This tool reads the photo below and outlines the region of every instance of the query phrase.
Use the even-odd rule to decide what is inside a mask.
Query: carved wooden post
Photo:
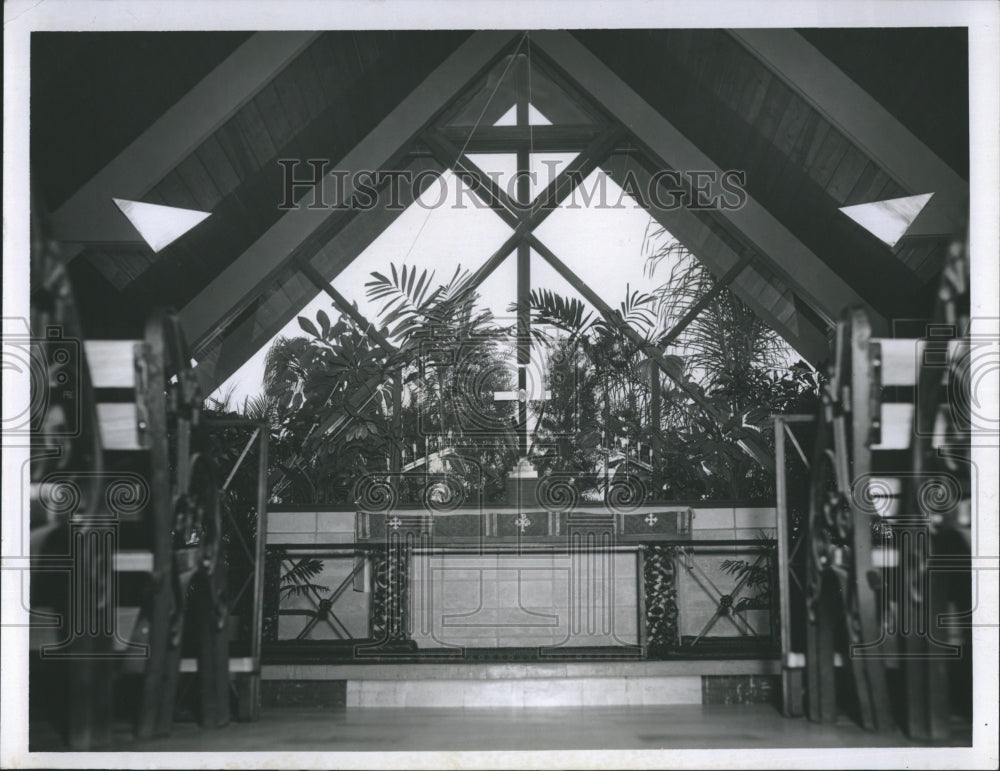
[[[676,546],[650,545],[645,548],[643,564],[643,584],[645,599],[645,618],[647,643],[651,653],[658,654],[670,651],[679,646],[679,632],[675,557],[677,553]]]
[[[370,636],[379,645],[392,645],[409,641],[409,547],[395,538],[383,548],[372,551],[373,565],[369,622]]]

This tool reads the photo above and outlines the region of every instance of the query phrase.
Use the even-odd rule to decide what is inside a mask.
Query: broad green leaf
[[[307,318],[302,316],[297,317],[300,328],[304,331],[319,339],[320,335],[314,324]]]
[[[322,338],[327,339],[331,328],[329,316],[321,308],[317,312],[317,318],[320,324],[322,333]]]

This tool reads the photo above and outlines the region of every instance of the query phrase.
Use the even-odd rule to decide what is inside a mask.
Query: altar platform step
[[[348,708],[393,707],[487,708],[566,707],[734,703],[765,698],[771,693],[772,679],[781,672],[778,660],[736,660],[545,663],[495,663],[451,665],[430,664],[408,665],[385,664],[307,665],[283,664],[263,666],[265,699],[276,704],[288,703],[344,706]]]

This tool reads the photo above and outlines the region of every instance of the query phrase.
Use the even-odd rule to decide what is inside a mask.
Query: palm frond
[[[683,355],[692,371],[700,373],[701,380],[710,390],[728,383],[744,381],[756,371],[783,366],[785,346],[780,337],[747,305],[728,287],[716,295],[700,313],[673,340],[672,347]],[[714,289],[716,279],[693,254],[665,231],[658,230],[648,235],[646,273],[652,277],[659,268],[669,266],[668,278],[652,294],[656,299],[658,327],[664,334],[670,330]]]
[[[272,426],[276,426],[278,422],[278,403],[276,399],[266,394],[260,394],[256,396],[249,396],[245,399],[241,409],[241,414],[251,420],[268,422]]]
[[[210,410],[218,412],[228,413],[234,410],[232,402],[235,394],[236,385],[234,384],[219,393],[218,397],[209,396],[205,400],[205,407]]]
[[[294,597],[307,596],[314,593],[324,594],[330,592],[330,587],[308,582],[293,584],[288,584],[280,586],[280,593],[286,597]]]
[[[631,326],[635,327],[646,333],[656,323],[657,317],[655,307],[657,298],[653,295],[636,290],[632,290],[627,284],[625,300],[620,304],[619,311],[621,319]]]
[[[395,337],[401,336],[420,323],[427,311],[439,297],[441,289],[430,290],[434,276],[433,272],[428,273],[427,269],[420,271],[414,266],[404,265],[397,269],[396,264],[391,264],[389,277],[377,271],[371,272],[372,279],[365,284],[368,300],[382,303],[379,315],[383,325],[390,328],[390,334]]]
[[[297,561],[286,571],[281,575],[280,582],[283,591],[290,590],[295,587],[314,586],[321,589],[318,584],[313,584],[312,580],[323,572],[324,564],[322,560],[311,557],[307,557]]]
[[[547,289],[535,289],[530,291],[529,302],[534,325],[548,325],[569,333],[573,339],[583,336],[594,327],[594,314],[588,311],[580,298],[566,297]],[[508,308],[513,312],[518,311],[515,303]]]

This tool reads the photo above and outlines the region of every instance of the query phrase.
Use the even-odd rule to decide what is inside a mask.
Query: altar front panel
[[[411,560],[410,610],[411,638],[422,648],[473,647],[477,648],[629,646],[638,644],[639,598],[636,551],[583,551],[569,553],[477,555],[414,553]]]

